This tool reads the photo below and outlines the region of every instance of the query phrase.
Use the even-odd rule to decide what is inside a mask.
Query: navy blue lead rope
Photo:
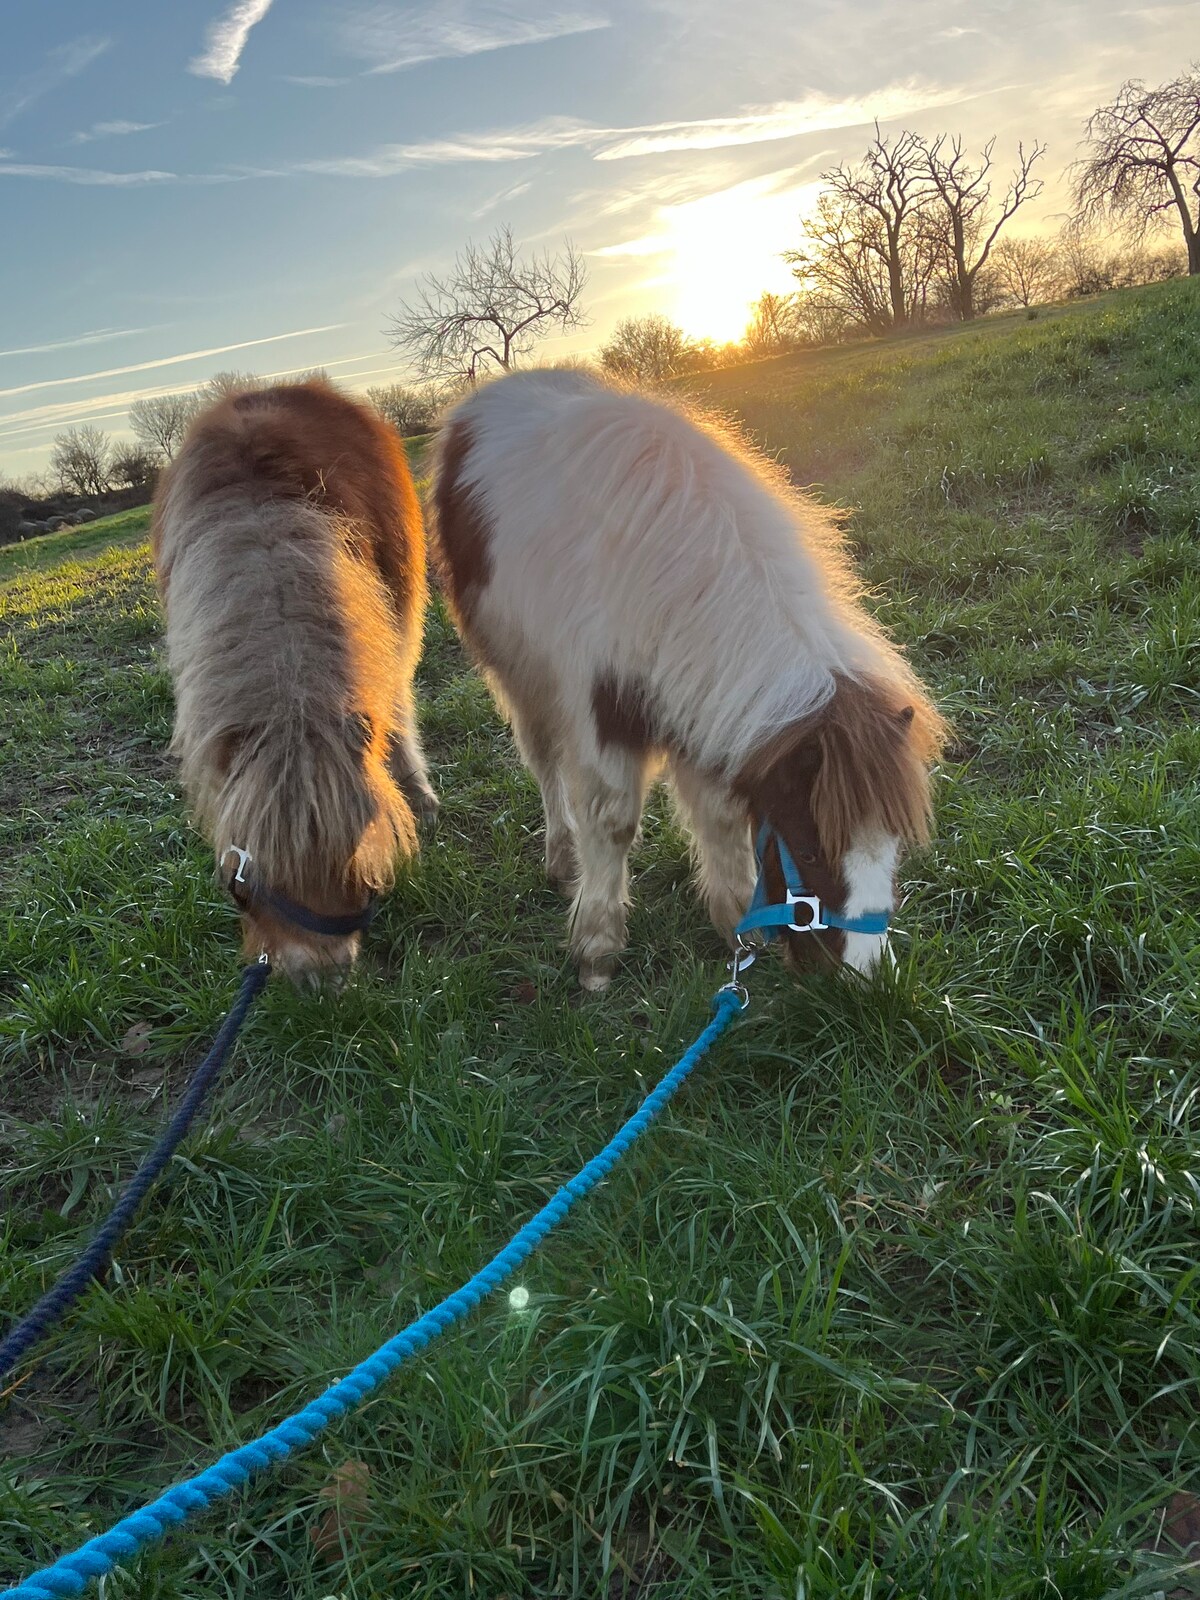
[[[469,1281],[422,1315],[299,1412],[255,1440],[228,1453],[209,1468],[178,1486],[7,1592],[8,1600],[48,1600],[81,1593],[91,1579],[102,1577],[149,1545],[244,1486],[256,1473],[306,1447],[333,1422],[349,1412],[412,1357],[470,1312],[520,1266],[578,1202],[599,1184],[658,1115],[714,1043],[744,1007],[732,985],[726,985],[714,997],[715,1018],[606,1146],[517,1233],[513,1240]]]
[[[195,1071],[185,1093],[167,1127],[119,1197],[113,1209],[75,1263],[0,1340],[0,1379],[7,1375],[20,1359],[51,1330],[95,1278],[103,1275],[116,1248],[143,1201],[189,1129],[208,1092],[221,1071],[253,1001],[269,976],[270,968],[263,960],[244,969],[240,990],[205,1059]]]

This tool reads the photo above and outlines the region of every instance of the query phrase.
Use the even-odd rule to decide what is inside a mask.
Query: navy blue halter
[[[244,911],[260,904],[285,920],[306,931],[328,937],[345,937],[364,930],[371,924],[377,908],[377,897],[372,894],[362,912],[339,915],[328,915],[316,912],[258,881],[256,875],[248,878],[245,871],[253,859],[248,851],[236,846],[229,846],[222,859],[232,853],[238,857],[237,867],[226,886],[236,905]],[[242,886],[240,895],[235,885]]]
[[[888,931],[889,915],[887,911],[869,911],[854,917],[842,916],[822,904],[818,896],[806,893],[803,878],[783,838],[768,822],[763,821],[754,844],[760,871],[749,909],[734,930],[736,937],[757,930],[769,941],[785,928],[794,932],[821,931],[836,929],[855,933],[882,934]],[[767,846],[773,840],[776,846],[785,884],[786,900],[782,903],[769,903],[767,896],[765,860]],[[795,920],[798,906],[808,907],[809,921],[800,923]]]

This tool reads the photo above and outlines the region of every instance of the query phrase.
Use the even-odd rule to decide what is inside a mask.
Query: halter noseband
[[[760,931],[768,942],[783,929],[798,933],[837,929],[852,933],[885,934],[889,925],[889,913],[885,911],[869,911],[853,917],[842,916],[823,905],[818,896],[807,894],[802,876],[781,834],[764,819],[754,844],[760,871],[748,911],[733,931],[739,940],[749,932]],[[767,897],[765,857],[767,846],[774,840],[785,885],[785,902],[772,904]],[[808,907],[809,921],[801,923],[795,921],[796,906]]]
[[[307,932],[330,937],[345,937],[364,930],[369,926],[376,912],[378,896],[371,894],[362,912],[339,915],[328,915],[316,912],[258,881],[256,874],[248,879],[244,872],[254,859],[248,850],[231,844],[222,854],[222,863],[231,854],[237,857],[237,866],[225,887],[239,909],[243,911],[262,906],[270,910],[282,919]],[[240,895],[234,885],[241,885],[243,891]]]

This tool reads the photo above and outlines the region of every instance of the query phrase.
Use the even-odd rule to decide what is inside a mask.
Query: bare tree
[[[877,221],[839,195],[827,191],[819,195],[815,210],[802,222],[809,241],[807,247],[784,254],[801,286],[800,292],[808,305],[830,315],[839,315],[869,333],[884,334],[891,326],[888,280],[881,255],[870,243],[867,236],[878,231]]]
[[[992,266],[1003,294],[1010,301],[1027,308],[1050,299],[1060,284],[1061,272],[1053,241],[1043,235],[1001,239],[992,253]]]
[[[1018,164],[998,209],[992,208],[990,175],[995,138],[986,142],[978,168],[964,155],[961,138],[942,136],[924,149],[925,169],[945,231],[946,275],[949,304],[959,319],[967,322],[976,316],[980,276],[1002,229],[1025,202],[1036,199],[1043,189],[1042,180],[1031,175],[1034,165],[1045,153],[1045,146],[1036,143],[1027,155],[1022,144],[1018,146]]]
[[[606,371],[633,381],[661,382],[675,376],[686,367],[690,345],[683,330],[658,313],[640,317],[628,317],[618,323],[609,341],[599,351],[600,364]]]
[[[396,383],[390,385],[367,388],[366,397],[376,411],[404,437],[427,433],[434,427],[439,406],[437,391],[427,386],[423,388]]]
[[[124,444],[116,447],[111,458],[109,472],[112,483],[116,486],[147,494],[153,490],[162,464],[160,455],[144,445]]]
[[[876,124],[875,138],[858,167],[839,167],[821,176],[826,186],[813,213],[803,221],[809,241],[807,248],[785,253],[810,308],[845,317],[868,332],[882,334],[923,318],[944,253],[944,242],[930,222],[931,187],[926,170],[924,146],[915,134],[903,131],[893,140],[883,138]]]
[[[907,258],[915,219],[930,197],[921,140],[911,132],[900,132],[892,142],[882,136],[876,123],[875,136],[862,163],[856,168],[838,167],[822,176],[834,196],[860,218],[860,235],[869,252],[877,257],[886,276],[889,327],[904,327],[917,309],[917,287],[912,280],[911,263]]]
[[[55,436],[50,459],[51,468],[64,489],[83,495],[103,494],[108,488],[111,453],[111,442],[107,434],[92,425],[83,425]]]
[[[834,344],[844,341],[855,325],[845,308],[801,290],[792,297],[792,312],[798,342],[803,345],[816,346]]]
[[[749,354],[758,356],[776,354],[793,349],[801,337],[796,318],[796,296],[764,291],[753,306],[743,339],[744,347]]]
[[[388,329],[394,347],[405,352],[423,374],[433,377],[467,376],[472,382],[490,368],[509,371],[547,334],[583,326],[586,320],[579,303],[587,278],[582,256],[568,241],[560,254],[543,253],[523,259],[509,228],[503,227],[483,246],[468,244],[445,277],[427,276],[416,302],[403,304]]]
[[[172,458],[189,424],[199,407],[199,399],[195,393],[176,393],[137,400],[130,406],[128,415],[130,427],[140,442],[150,450]]]
[[[1187,252],[1189,275],[1200,275],[1200,65],[1199,61],[1177,79],[1150,90],[1141,80],[1126,80],[1111,103],[1096,110],[1085,124],[1090,151],[1074,170],[1074,196],[1079,215],[1087,223],[1107,218],[1122,224],[1136,240],[1177,215]]]

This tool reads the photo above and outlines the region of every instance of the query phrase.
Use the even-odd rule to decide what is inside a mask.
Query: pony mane
[[[743,769],[742,784],[751,792],[774,779],[776,785],[815,767],[809,797],[813,818],[824,847],[835,857],[843,855],[857,835],[868,832],[891,835],[908,844],[923,844],[930,838],[932,811],[930,765],[938,759],[948,736],[948,725],[908,673],[896,681],[839,677],[833,695],[818,714],[797,720],[760,748]]]

